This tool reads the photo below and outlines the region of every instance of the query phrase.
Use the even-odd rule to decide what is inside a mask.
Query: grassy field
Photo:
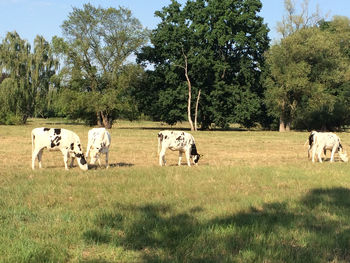
[[[67,124],[60,120],[48,120],[34,119],[24,126],[0,126],[0,262],[331,262],[350,262],[350,164],[338,162],[334,163],[326,162],[313,164],[307,158],[307,149],[304,144],[308,136],[308,132],[294,132],[286,133],[255,131],[207,131],[193,132],[199,153],[204,155],[197,167],[176,167],[178,154],[170,151],[166,154],[168,167],[159,167],[157,155],[157,131],[170,128],[159,123],[118,121],[111,130],[112,142],[110,150],[110,169],[94,168],[84,173],[76,166],[65,172],[62,155],[58,152],[43,152],[43,169],[31,171],[31,148],[30,131],[35,127],[60,127],[73,130],[79,135],[85,151],[89,127],[77,124]],[[339,133],[345,148],[350,152],[350,133]],[[173,128],[186,128],[185,124]]]

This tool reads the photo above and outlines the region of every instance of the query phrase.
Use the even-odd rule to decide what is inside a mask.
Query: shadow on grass
[[[156,204],[149,204],[142,206],[128,206],[121,204],[116,204],[115,210],[109,213],[105,213],[95,216],[95,228],[83,233],[84,241],[90,244],[108,244],[130,250],[138,251],[142,254],[144,262],[333,262],[350,262],[350,190],[345,188],[331,188],[329,189],[313,189],[297,202],[284,202],[266,203],[258,207],[253,207],[232,215],[206,220],[201,219],[202,208],[196,207],[181,213],[176,212],[171,206]]]

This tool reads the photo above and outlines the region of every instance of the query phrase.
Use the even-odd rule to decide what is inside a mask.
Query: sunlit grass
[[[306,132],[283,133],[258,131],[213,131],[193,132],[199,152],[204,155],[198,167],[176,167],[178,154],[170,151],[166,154],[168,167],[159,167],[157,153],[157,132],[162,129],[171,129],[159,123],[118,121],[111,131],[112,139],[110,158],[111,169],[98,168],[83,172],[76,166],[68,171],[64,171],[63,158],[59,152],[43,152],[43,169],[31,171],[31,151],[30,130],[35,127],[61,127],[73,130],[79,135],[85,149],[89,127],[78,124],[64,124],[63,120],[45,120],[37,119],[24,126],[0,126],[0,210],[0,261],[5,262],[332,262],[348,262],[350,258],[350,175],[348,164],[339,162],[333,163],[313,164],[308,159],[304,143],[308,136]],[[349,149],[350,135],[343,132],[340,136],[345,148]],[[174,128],[187,128],[184,124]]]

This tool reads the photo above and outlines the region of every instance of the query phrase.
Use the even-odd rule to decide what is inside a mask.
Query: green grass
[[[67,128],[76,132],[86,147],[88,127],[77,124],[66,124],[61,120],[48,120],[34,119],[25,126],[0,126],[0,254],[0,262],[350,262],[350,179],[349,164],[338,162],[332,164],[328,162],[312,164],[307,158],[305,142],[309,133],[303,132],[284,133],[255,131],[216,131],[194,132],[198,150],[204,156],[198,167],[177,167],[177,153],[167,152],[167,167],[158,167],[156,135],[158,131],[169,127],[150,122],[118,122],[111,131],[112,139],[110,158],[111,169],[98,168],[83,172],[76,166],[65,172],[61,153],[44,151],[43,158],[43,169],[31,171],[31,149],[30,132],[32,128],[42,126]],[[344,149],[350,149],[350,133],[340,133]],[[180,125],[173,128],[186,128]]]

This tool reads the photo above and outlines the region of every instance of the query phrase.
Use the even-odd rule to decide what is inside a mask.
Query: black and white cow
[[[31,133],[32,139],[32,169],[35,170],[35,162],[36,156],[38,159],[39,168],[43,168],[41,163],[43,150],[46,148],[50,151],[56,151],[60,150],[63,154],[65,169],[68,170],[68,161],[69,157],[73,157],[70,166],[72,166],[75,157],[77,158],[78,164],[81,169],[85,171],[88,170],[88,166],[85,157],[83,153],[78,135],[73,132],[72,131],[60,128],[46,128],[42,127],[33,129]]]
[[[90,164],[95,164],[96,160],[98,160],[100,167],[101,165],[100,156],[101,152],[105,154],[106,166],[107,169],[109,167],[108,160],[109,153],[109,149],[111,142],[111,136],[109,132],[104,128],[94,128],[88,131],[88,143],[87,147],[86,158],[88,158],[90,152],[91,161],[90,159]]]
[[[323,152],[325,156],[326,154],[326,150],[330,150],[331,151],[331,155],[330,162],[333,162],[335,153],[338,153],[340,158],[343,162],[348,162],[348,157],[346,151],[344,151],[343,147],[341,144],[340,139],[336,134],[329,132],[319,132],[313,131],[310,133],[309,140],[309,144],[308,155],[309,157],[309,153],[312,149],[312,162],[315,162],[315,157],[317,153],[318,161],[322,163],[321,153],[322,154]]]
[[[181,131],[162,131],[158,133],[158,144],[159,162],[160,166],[166,165],[165,154],[166,150],[169,149],[173,151],[179,151],[179,157],[178,166],[182,165],[181,164],[182,155],[184,152],[187,160],[187,165],[191,167],[190,160],[192,158],[193,163],[197,165],[200,158],[200,154],[198,154],[194,139],[192,135],[188,133]]]

